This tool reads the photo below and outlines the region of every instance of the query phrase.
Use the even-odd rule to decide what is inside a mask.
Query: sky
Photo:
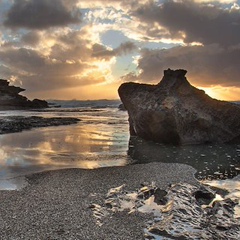
[[[191,84],[204,90],[212,97],[223,100],[240,100],[240,1],[234,0],[220,0],[216,1],[206,0],[0,0],[0,79],[8,79],[12,84],[28,89],[23,94],[30,98],[53,99],[118,99],[117,90],[121,83],[130,81],[153,84],[158,83],[162,78],[164,69],[184,69],[188,70],[187,77]]]

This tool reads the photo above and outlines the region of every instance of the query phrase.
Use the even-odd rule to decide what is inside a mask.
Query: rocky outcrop
[[[240,142],[240,106],[236,104],[224,101],[220,101],[212,98],[205,94],[205,92],[194,87],[188,82],[185,76],[187,72],[186,70],[173,70],[169,69],[164,71],[164,76],[158,85],[152,85],[133,83],[124,83],[118,88],[119,95],[129,115],[130,133],[133,136],[138,136],[144,139],[166,144],[173,144],[177,145],[184,144],[195,144],[217,142]]]
[[[9,86],[9,82],[6,80],[0,79],[0,110],[13,110],[17,109],[38,108],[45,108],[49,107],[47,102],[43,100],[35,99],[32,101],[28,100],[25,96],[19,95],[20,92],[25,91],[25,89],[18,87],[13,86]]]
[[[81,120],[77,118],[67,117],[57,117],[47,118],[35,116],[26,117],[22,116],[10,116],[6,117],[0,117],[0,134],[5,134],[10,133],[21,132],[25,130],[30,130],[33,128],[46,127],[53,126],[57,126],[75,124],[77,123]]]
[[[215,191],[208,187],[202,185],[196,186],[186,183],[178,183],[170,186],[166,189],[161,189],[153,183],[151,184],[141,184],[142,187],[133,191],[127,190],[127,185],[123,185],[109,190],[105,198],[104,205],[92,204],[89,207],[93,212],[97,224],[102,226],[107,217],[111,219],[114,214],[121,212],[128,215],[141,213],[150,216],[144,228],[144,239],[180,239],[184,240],[191,239],[211,239],[215,240],[220,239],[229,239],[233,240],[239,238],[240,228],[240,224],[239,220],[235,215],[235,207],[238,201],[227,197],[217,199]]]

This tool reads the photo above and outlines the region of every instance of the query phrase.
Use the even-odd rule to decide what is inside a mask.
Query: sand
[[[199,184],[194,177],[195,170],[189,166],[181,164],[153,163],[132,165],[123,167],[103,168],[93,170],[73,169],[58,170],[34,174],[26,176],[29,185],[18,191],[0,191],[0,239],[12,239],[16,240],[21,239],[68,239],[115,240],[113,239],[135,240],[144,239],[144,229],[146,221],[150,218],[149,214],[138,213],[128,214],[125,212],[118,212],[112,215],[111,218],[105,218],[102,226],[97,225],[92,211],[89,207],[92,203],[99,204],[103,204],[105,196],[110,188],[116,187],[126,183],[126,190],[134,190],[140,187],[140,184],[146,182],[150,183],[154,181],[158,187],[165,189],[169,184],[181,182],[185,182],[193,184]]]

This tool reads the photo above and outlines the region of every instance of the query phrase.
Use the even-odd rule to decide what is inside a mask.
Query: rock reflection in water
[[[161,162],[178,163],[182,163],[190,165],[197,170],[196,177],[199,179],[223,179],[232,178],[240,173],[240,145],[232,144],[204,145],[175,146],[170,146],[162,145],[155,143],[143,140],[137,137],[131,137],[129,143],[129,149],[128,154],[138,163]]]

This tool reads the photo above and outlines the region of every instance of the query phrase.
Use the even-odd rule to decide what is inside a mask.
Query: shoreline
[[[195,171],[192,167],[183,164],[149,163],[151,164],[131,165],[123,167],[105,168],[101,168],[92,170],[74,169],[56,170],[28,175],[25,177],[29,183],[26,187],[18,191],[1,191],[0,198],[1,203],[0,208],[0,238],[4,240],[9,238],[20,239],[45,239],[49,238],[54,239],[105,239],[144,239],[144,222],[148,220],[150,215],[141,213],[127,214],[123,212],[118,212],[113,215],[111,219],[105,219],[104,223],[101,227],[97,225],[89,205],[93,203],[103,204],[105,196],[110,188],[117,187],[125,183],[128,190],[132,191],[139,187],[145,182],[155,182],[158,187],[162,188],[166,188],[171,184],[182,182],[187,182],[195,185],[199,184],[193,175]]]
[[[136,194],[144,186],[148,186],[153,183],[160,189],[166,192],[172,190],[170,185],[178,184],[179,195],[183,197],[175,199],[178,204],[182,199],[186,199],[180,208],[188,211],[187,219],[188,223],[199,221],[202,223],[198,226],[205,226],[206,221],[202,217],[205,213],[202,208],[197,218],[194,214],[200,209],[193,194],[197,187],[203,186],[195,177],[196,169],[188,165],[180,163],[168,163],[155,162],[119,167],[109,167],[94,169],[87,169],[71,168],[55,170],[49,170],[26,175],[24,177],[28,183],[22,189],[10,191],[6,190],[0,190],[0,239],[11,239],[89,239],[93,240],[104,239],[130,239],[128,240],[151,239],[154,235],[154,231],[158,232],[159,229],[152,225],[149,227],[149,222],[156,223],[153,219],[153,212],[149,213],[144,213],[137,210],[131,213],[127,210],[123,210],[118,206],[115,211],[115,206],[112,210],[106,207],[106,201],[109,191],[113,188],[118,188],[124,185],[124,192],[114,194],[112,201],[116,203],[120,202],[130,193],[131,196]],[[71,118],[55,118],[27,117],[37,127],[68,125],[72,123],[60,124],[67,119],[79,121],[79,119]],[[27,122],[24,117],[12,117],[9,126],[11,127],[28,126]],[[232,228],[234,220],[230,218],[231,223],[230,227],[223,225],[225,219],[220,220],[219,226],[225,228],[222,234],[228,234],[228,227]],[[182,213],[178,211],[179,207],[173,206],[172,215],[177,216]],[[239,224],[234,224],[238,228],[233,230],[233,234],[239,233]],[[99,215],[101,224],[99,225],[95,215]],[[138,199],[136,206],[143,203],[142,199]],[[211,230],[217,231],[216,226],[210,225]],[[222,211],[221,206],[215,209],[214,212]],[[208,219],[217,217],[213,214],[208,216]],[[192,231],[187,225],[183,230]],[[167,236],[161,231],[156,235]],[[15,123],[17,118],[23,125]],[[200,231],[207,232],[206,228],[202,228]],[[185,224],[185,218],[180,224]],[[152,226],[153,232],[148,231]],[[150,155],[149,159],[155,159]],[[170,222],[167,226],[172,227]],[[171,238],[176,236],[167,235]],[[173,188],[171,197],[175,190]],[[53,125],[50,125],[51,118]],[[210,229],[208,234],[212,234]],[[229,207],[232,209],[233,204]],[[156,151],[155,155],[159,155]],[[20,128],[20,131],[25,130]]]
[[[174,163],[148,163],[116,167],[111,167],[92,169],[88,170],[75,168],[58,170],[53,170],[26,175],[27,184],[21,189],[12,191],[4,190],[0,191],[0,236],[1,240],[16,239],[59,239],[124,240],[157,239],[163,237],[196,239],[212,239],[214,235],[219,239],[236,239],[240,232],[239,220],[233,217],[233,209],[237,203],[229,199],[222,200],[213,207],[203,207],[202,205],[209,204],[213,199],[216,192],[203,185],[194,177],[195,169],[189,165]],[[166,203],[157,205],[156,198]],[[162,197],[163,192],[168,195]],[[163,211],[160,209],[169,209]],[[180,232],[178,226],[182,229]]]

